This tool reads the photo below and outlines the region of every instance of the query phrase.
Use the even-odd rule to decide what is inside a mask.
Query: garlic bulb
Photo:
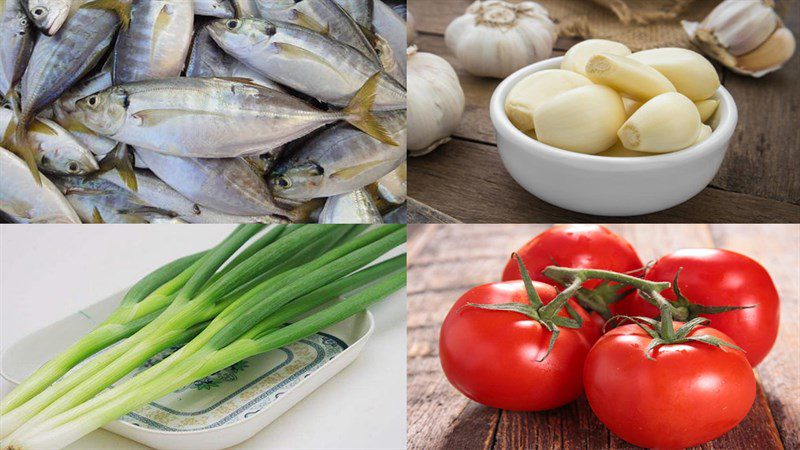
[[[555,147],[582,153],[595,154],[608,149],[617,141],[617,130],[626,120],[624,107],[620,95],[608,86],[588,85],[563,92],[539,105],[534,112],[535,132],[539,141]]]
[[[701,55],[691,50],[680,48],[657,48],[633,53],[629,58],[639,61],[655,69],[669,80],[678,92],[695,101],[705,100],[712,96],[720,86],[720,80],[715,68],[708,60]]]
[[[621,43],[613,41],[601,39],[588,39],[572,46],[565,54],[561,63],[561,69],[569,70],[586,76],[585,68],[586,64],[592,56],[602,53],[624,56],[630,55],[631,51],[628,47]]]
[[[737,72],[755,77],[759,77],[781,68],[794,52],[796,43],[792,33],[784,25],[773,9],[771,0],[725,0],[712,10],[702,22],[682,21],[682,25],[692,41],[706,53],[726,66]]]
[[[554,44],[557,38],[557,29],[544,8],[535,2],[527,1],[512,3],[500,0],[478,1],[469,6],[465,14],[455,19],[446,29],[445,40],[448,48],[457,58],[466,71],[477,76],[503,78],[521,68],[534,62],[549,58]]]
[[[591,80],[579,74],[564,70],[553,69],[536,72],[523,79],[512,88],[505,101],[505,110],[508,117],[514,126],[523,131],[535,129],[533,117],[534,110],[542,103],[562,93],[575,88],[592,84]]]
[[[407,13],[407,20],[406,24],[407,34],[407,40],[409,45],[416,41],[418,36],[416,28],[416,23],[412,14],[410,10]]]
[[[408,133],[408,148],[410,156],[420,156],[428,153],[440,145],[450,140],[450,136],[459,125],[465,106],[464,94],[455,71],[447,61],[435,54],[418,52],[416,46],[408,48],[408,117],[407,121]]]
[[[645,152],[662,153],[680,150],[693,145],[697,140],[701,132],[702,124],[698,110],[694,103],[682,94],[672,92],[659,95],[645,103],[622,125],[617,134],[626,149]]]

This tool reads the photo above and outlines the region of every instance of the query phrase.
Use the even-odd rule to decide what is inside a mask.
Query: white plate
[[[251,358],[162,398],[105,426],[108,430],[156,449],[181,450],[212,450],[226,448],[247,440],[351,363],[360,353],[373,331],[374,321],[370,312],[364,312],[298,342],[274,351]],[[123,291],[25,337],[7,349],[2,355],[0,373],[7,380],[16,384],[100,323],[116,308],[123,295]],[[150,363],[157,361],[157,355]]]

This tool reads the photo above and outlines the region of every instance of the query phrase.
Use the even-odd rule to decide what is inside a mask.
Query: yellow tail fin
[[[103,9],[116,12],[121,22],[121,28],[123,31],[129,28],[131,18],[132,0],[92,0],[80,6],[84,8]]]
[[[100,163],[100,169],[96,173],[97,176],[115,169],[117,170],[121,178],[132,192],[138,192],[138,184],[135,172],[132,165],[128,150],[127,145],[123,143],[118,143],[113,150],[104,157]]]
[[[14,117],[9,123],[8,127],[5,131],[2,143],[24,160],[28,166],[34,179],[38,185],[42,185],[41,176],[38,168],[34,150],[30,143],[27,130],[34,118],[20,112],[19,105],[15,97],[8,96],[14,112]]]
[[[370,77],[352,99],[344,111],[347,116],[347,121],[352,125],[369,135],[378,140],[389,145],[400,146],[390,135],[377,118],[371,111],[374,101],[379,81],[381,76],[381,72],[377,72]]]

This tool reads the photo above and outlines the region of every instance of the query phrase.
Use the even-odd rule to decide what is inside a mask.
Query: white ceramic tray
[[[253,357],[194,383],[106,425],[105,429],[157,449],[174,450],[213,450],[226,448],[247,440],[351,363],[360,354],[373,331],[374,321],[370,312],[364,312],[300,341],[269,353]],[[1,358],[0,375],[15,384],[30,375],[33,371],[97,325],[115,309],[123,295],[123,291],[25,337],[6,349]],[[148,360],[145,366],[153,364],[172,350]]]

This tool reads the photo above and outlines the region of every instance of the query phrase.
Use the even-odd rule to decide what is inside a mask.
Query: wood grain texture
[[[450,224],[446,225],[409,225],[409,250],[408,386],[409,448],[574,449],[634,448],[610,433],[591,412],[585,398],[555,410],[538,413],[526,413],[502,411],[482,406],[467,400],[449,385],[441,371],[438,359],[438,337],[439,327],[450,307],[466,290],[477,285],[498,280],[509,254],[550,225],[483,225]],[[760,386],[752,410],[741,424],[720,438],[698,448],[705,449],[768,449],[797,448],[800,434],[800,379],[797,350],[800,346],[800,301],[800,225],[649,225],[609,224],[609,228],[625,237],[634,245],[643,261],[654,260],[668,252],[687,247],[720,247],[744,253],[763,264],[772,275],[781,295],[782,319],[778,341],[772,352],[756,370]]]
[[[669,210],[632,219],[643,222],[749,223],[754,222],[783,223],[800,222],[800,132],[795,123],[800,105],[800,87],[796,82],[800,72],[800,52],[782,70],[758,80],[721,70],[723,82],[735,99],[739,110],[739,121],[726,158],[719,172],[707,189],[690,201]],[[448,23],[463,12],[471,0],[411,0],[409,5],[421,33],[415,43],[421,51],[433,53],[445,58],[456,70],[466,97],[465,112],[451,142],[428,155],[410,159],[410,196],[427,206],[427,211],[419,214],[423,220],[437,210],[460,222],[516,222],[572,221],[595,222],[609,219],[575,213],[544,203],[522,189],[508,175],[497,156],[495,135],[488,113],[489,101],[500,80],[475,77],[465,72],[444,44],[443,33]],[[798,1],[793,1],[786,4],[787,26],[800,35]],[[575,41],[559,39],[553,56],[562,55]],[[451,152],[444,159],[437,158],[442,152]],[[614,220],[631,221],[630,217]],[[416,215],[412,205],[410,215]]]

